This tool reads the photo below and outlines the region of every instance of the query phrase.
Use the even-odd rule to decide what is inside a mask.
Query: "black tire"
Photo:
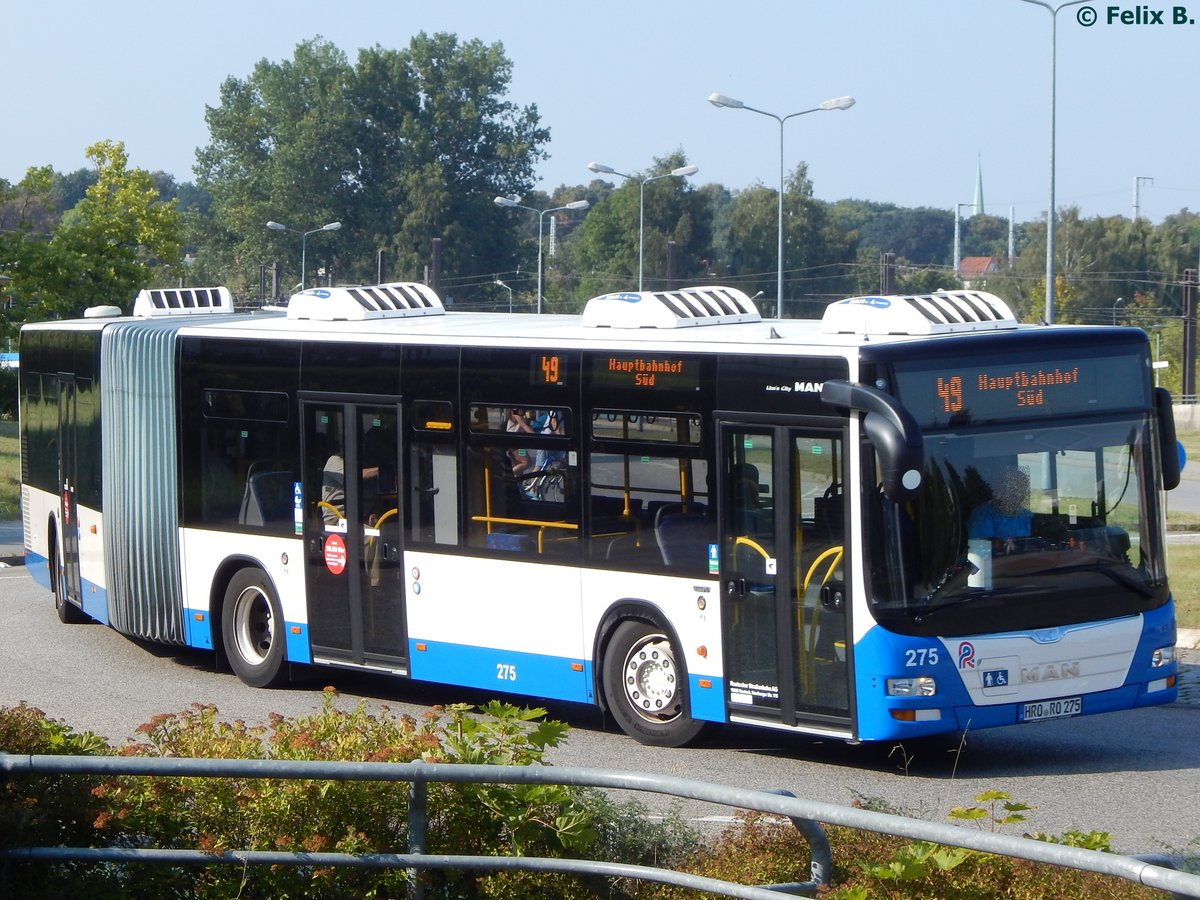
[[[52,544],[50,554],[49,571],[56,612],[61,624],[80,624],[87,621],[88,617],[82,610],[67,600],[63,592],[62,579],[58,563],[57,538],[52,535]]]
[[[272,687],[286,680],[285,626],[280,604],[269,581],[261,570],[253,568],[239,570],[232,578],[226,590],[222,611],[222,634],[225,653],[235,674],[246,684],[253,687]]]
[[[641,743],[654,746],[679,747],[695,741],[706,729],[708,723],[692,719],[689,713],[688,678],[678,650],[663,629],[641,620],[626,620],[617,627],[608,643],[602,664],[604,693],[610,711],[623,731]]]

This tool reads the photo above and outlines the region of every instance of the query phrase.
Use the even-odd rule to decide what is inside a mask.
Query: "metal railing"
[[[367,855],[239,850],[216,854],[178,849],[33,847],[0,849],[0,860],[71,860],[209,865],[226,864],[311,865],[420,870],[524,870],[640,879],[750,900],[771,900],[783,893],[814,894],[818,885],[828,883],[831,871],[830,847],[820,823],[926,841],[1112,876],[1181,896],[1200,898],[1200,876],[1173,870],[1164,856],[1141,858],[1096,851],[798,798],[787,793],[745,789],[674,777],[620,770],[563,767],[260,760],[21,755],[0,753],[0,773],[27,774],[237,778],[409,782],[408,853]],[[553,785],[621,790],[664,795],[788,817],[809,843],[811,854],[810,881],[790,884],[750,886],[658,868],[584,859],[426,854],[426,787],[430,782]],[[419,878],[409,880],[409,897],[418,900],[423,896]]]

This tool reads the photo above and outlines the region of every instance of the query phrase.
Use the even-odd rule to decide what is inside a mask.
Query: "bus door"
[[[79,546],[79,530],[77,496],[77,419],[76,384],[73,376],[60,374],[58,389],[58,439],[59,455],[60,523],[62,554],[61,562],[62,573],[52,572],[50,577],[58,578],[65,598],[76,605],[82,605],[82,595]]]
[[[398,444],[399,400],[382,403],[306,400],[303,405],[305,466],[303,496],[308,614],[313,656],[318,660],[383,666],[404,671],[407,656],[400,538],[402,517]]]
[[[843,439],[839,430],[721,424],[722,563],[721,568],[725,632],[724,655],[730,714],[787,724],[821,724],[841,730],[850,727],[850,657],[846,579],[843,483]]]

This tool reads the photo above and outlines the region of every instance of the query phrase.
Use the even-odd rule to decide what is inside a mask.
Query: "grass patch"
[[[20,485],[20,460],[18,426],[17,421],[0,421],[0,520],[14,520],[20,517],[19,505]]]
[[[1170,585],[1176,606],[1177,625],[1182,628],[1200,628],[1200,544],[1171,544],[1168,548],[1168,574]]]

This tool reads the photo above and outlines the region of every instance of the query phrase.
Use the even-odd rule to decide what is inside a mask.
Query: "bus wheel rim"
[[[679,714],[679,692],[678,669],[670,642],[664,634],[654,634],[645,637],[635,643],[626,655],[623,671],[623,681],[626,699],[630,706],[641,717],[656,724],[675,719]]]
[[[260,588],[251,587],[244,590],[236,599],[234,615],[235,629],[235,639],[239,654],[248,664],[261,665],[269,654],[274,641],[274,625],[270,602]]]

